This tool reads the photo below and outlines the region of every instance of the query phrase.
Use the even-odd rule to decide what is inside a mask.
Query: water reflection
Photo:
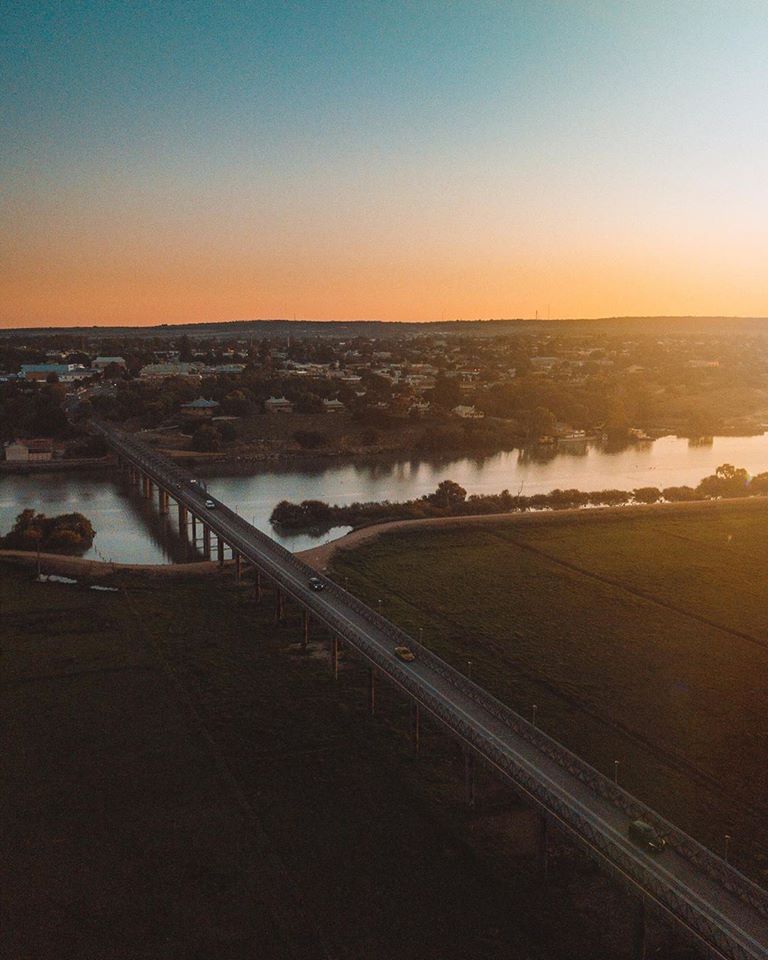
[[[723,462],[745,467],[752,474],[768,470],[768,436],[746,437],[718,437],[701,444],[671,437],[614,448],[599,443],[579,440],[494,454],[423,459],[412,456],[347,460],[314,459],[292,464],[271,463],[254,472],[251,465],[237,464],[221,473],[201,469],[212,493],[291,550],[301,550],[336,536],[347,528],[274,534],[268,520],[278,501],[316,499],[345,505],[356,501],[409,500],[431,493],[444,478],[459,482],[469,493],[495,494],[506,488],[525,495],[574,488],[587,491],[611,488],[627,490],[644,486],[694,486]],[[175,508],[167,518],[115,476],[91,474],[83,476],[57,474],[34,476],[0,476],[0,532],[5,533],[23,507],[32,507],[50,515],[78,510],[88,515],[98,532],[90,557],[104,556],[121,562],[160,563],[190,559],[197,551],[178,534]]]

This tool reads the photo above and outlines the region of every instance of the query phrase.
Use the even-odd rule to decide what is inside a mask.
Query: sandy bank
[[[171,577],[206,576],[218,572],[220,568],[216,561],[207,561],[179,564],[128,564],[97,561],[84,558],[44,553],[40,554],[40,565],[43,573],[68,576],[80,579],[100,579],[123,572],[140,573],[156,577]],[[36,569],[38,560],[37,554],[16,550],[0,550],[0,562],[31,569]],[[232,561],[226,561],[225,567],[230,565]]]

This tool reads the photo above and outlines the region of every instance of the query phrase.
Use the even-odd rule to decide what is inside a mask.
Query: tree
[[[637,488],[632,492],[634,500],[639,503],[649,504],[658,502],[662,496],[661,489],[654,487],[644,487],[640,488]]]
[[[447,509],[451,509],[466,501],[467,491],[457,483],[451,480],[444,480],[438,486],[435,492],[426,498],[429,502]]]
[[[697,487],[697,493],[706,498],[717,498],[740,497],[746,496],[748,492],[748,482],[749,478],[746,469],[738,468],[726,463],[721,465],[716,469],[715,474],[704,478]]]
[[[664,499],[669,502],[679,502],[694,501],[701,498],[695,489],[685,486],[676,486],[665,488],[662,492]]]
[[[194,433],[192,437],[192,449],[201,452],[215,452],[219,450],[220,446],[220,438],[215,428],[207,424],[202,424]]]

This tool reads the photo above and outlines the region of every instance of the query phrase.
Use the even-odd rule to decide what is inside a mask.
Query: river
[[[641,486],[695,485],[724,461],[746,469],[752,474],[768,471],[768,434],[749,437],[716,437],[711,443],[698,445],[684,439],[669,437],[612,452],[599,443],[573,441],[550,447],[508,451],[485,457],[335,461],[270,466],[251,474],[207,476],[208,488],[212,493],[291,550],[298,551],[341,535],[348,527],[316,534],[276,535],[267,520],[277,501],[314,499],[343,504],[356,501],[407,500],[432,492],[443,479],[453,479],[472,493],[496,493],[505,488],[528,495],[562,487],[589,490],[615,488],[628,490]],[[78,511],[88,516],[98,533],[86,557],[129,563],[167,563],[193,559],[174,528],[174,514],[163,518],[118,477],[107,474],[0,475],[0,533],[6,533],[19,511],[29,506],[50,515]]]

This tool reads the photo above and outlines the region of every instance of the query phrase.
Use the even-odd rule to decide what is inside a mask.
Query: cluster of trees
[[[696,488],[688,486],[675,486],[662,489],[655,487],[640,487],[631,491],[614,489],[586,492],[573,489],[555,489],[549,493],[526,496],[511,494],[507,489],[496,495],[468,495],[463,487],[451,480],[442,481],[433,493],[410,501],[395,503],[389,501],[331,505],[319,500],[306,500],[298,504],[283,500],[273,510],[270,519],[271,525],[288,528],[306,528],[342,525],[358,526],[398,519],[420,519],[430,517],[463,516],[502,513],[531,510],[559,510],[573,508],[688,501],[762,495],[768,495],[768,473],[761,473],[750,479],[746,470],[724,463],[714,474],[703,479]]]
[[[8,383],[0,385],[0,440],[10,440],[16,437],[45,437],[64,438],[71,435],[72,431],[61,405],[66,388],[59,383],[44,384]]]
[[[0,539],[0,547],[7,549],[67,553],[77,553],[91,546],[96,532],[88,518],[79,513],[64,514],[54,517],[48,517],[31,509],[26,509],[17,516],[14,526],[8,534]]]

